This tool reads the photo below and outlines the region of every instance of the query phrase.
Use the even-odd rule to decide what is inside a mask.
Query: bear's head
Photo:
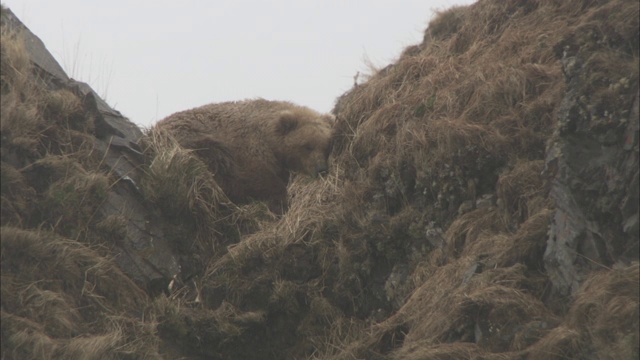
[[[275,125],[276,141],[273,145],[276,155],[283,163],[286,170],[303,173],[314,177],[327,173],[329,169],[328,158],[331,151],[332,135],[335,118],[331,115],[318,113],[308,108],[301,107],[295,109],[282,111],[279,115]]]

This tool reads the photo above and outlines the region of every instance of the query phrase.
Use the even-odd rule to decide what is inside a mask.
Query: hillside
[[[1,328],[2,359],[624,359],[640,358],[639,175],[639,85],[640,3],[630,0],[593,1],[579,0],[555,1],[480,0],[476,4],[441,11],[428,25],[422,43],[406,48],[396,62],[376,71],[335,101],[336,128],[329,175],[319,180],[296,177],[289,188],[290,210],[279,218],[260,203],[238,206],[228,201],[203,162],[162,132],[142,131],[98,97],[89,86],[69,78],[38,39],[8,9],[2,9],[1,74]]]

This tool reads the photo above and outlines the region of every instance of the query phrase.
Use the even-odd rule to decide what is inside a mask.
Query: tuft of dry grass
[[[0,30],[0,38],[2,45],[0,52],[0,89],[2,93],[0,100],[0,131],[4,137],[24,138],[36,135],[38,129],[42,124],[37,102],[33,101],[26,102],[21,99],[28,97],[33,99],[43,95],[44,91],[34,79],[32,73],[33,69],[20,34],[10,31],[3,26]]]
[[[627,359],[637,358],[639,354],[639,340],[638,336],[640,296],[640,265],[636,262],[626,266],[622,265],[614,269],[593,274],[590,278],[586,280],[578,291],[565,319],[561,325],[551,331],[530,349],[529,357],[533,359],[555,359],[578,358],[593,356],[598,358]]]
[[[138,352],[144,349],[152,354],[158,342],[153,338],[151,325],[134,318],[127,319],[139,328],[123,331],[111,316],[123,314],[133,315],[146,304],[146,296],[117,266],[94,250],[76,241],[62,238],[50,232],[26,230],[4,226],[0,230],[3,277],[2,281],[3,309],[2,317],[3,331],[3,354],[10,354],[25,359],[82,357],[99,359],[106,358],[117,358],[127,351]],[[146,333],[147,337],[142,340],[134,340]]]
[[[93,117],[83,110],[82,102],[77,95],[66,89],[49,90],[43,79],[35,74],[36,70],[30,62],[21,35],[2,27],[0,34],[2,39],[0,88],[2,92],[0,103],[0,131],[3,137],[3,148],[18,157],[33,160],[50,153],[74,156],[78,159],[89,160],[93,145],[93,136],[94,128]]]
[[[146,199],[156,204],[168,219],[180,219],[185,222],[195,222],[192,229],[187,231],[194,239],[176,239],[177,242],[191,242],[197,237],[200,249],[210,253],[226,239],[216,239],[215,235],[220,229],[219,223],[229,216],[227,209],[235,207],[228,199],[211,175],[206,164],[190,151],[182,148],[166,131],[155,129],[141,139],[141,144],[149,161],[140,185]]]

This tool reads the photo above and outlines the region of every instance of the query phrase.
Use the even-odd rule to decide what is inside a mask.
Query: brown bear
[[[315,177],[328,171],[328,158],[331,147],[332,130],[334,119],[332,115],[324,115],[310,109],[287,102],[257,99],[243,101],[212,104],[176,113],[158,122],[156,127],[167,131],[174,136],[181,146],[193,150],[207,163],[217,182],[232,202],[240,204],[255,200],[266,201],[272,211],[281,214],[287,209],[287,187],[291,172],[302,173]]]

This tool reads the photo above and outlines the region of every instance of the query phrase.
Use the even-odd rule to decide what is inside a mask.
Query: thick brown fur
[[[183,147],[194,150],[208,165],[216,180],[229,198],[236,203],[244,203],[254,200],[266,201],[272,211],[282,213],[287,207],[287,186],[291,172],[303,173],[314,177],[328,171],[328,156],[330,151],[332,130],[334,120],[332,115],[324,115],[310,109],[287,102],[259,99],[212,104],[176,113],[158,122],[156,128],[169,131]]]

